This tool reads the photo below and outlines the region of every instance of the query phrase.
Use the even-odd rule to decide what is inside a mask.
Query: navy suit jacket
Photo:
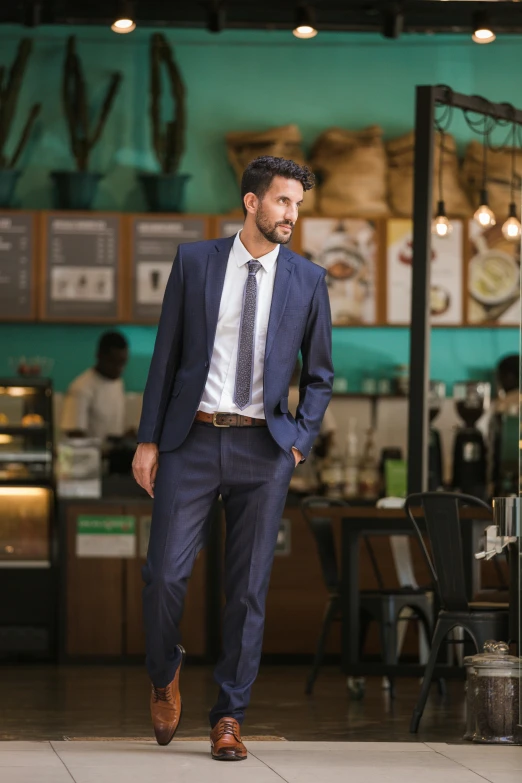
[[[212,354],[225,275],[234,237],[179,245],[164,297],[157,335],[144,395],[137,441],[158,443],[160,451],[170,451],[180,447],[190,430],[204,391]],[[281,447],[289,452],[294,445],[306,457],[311,449],[332,394],[333,372],[331,353],[331,314],[324,269],[282,246],[279,251],[266,342],[264,370],[264,410],[270,434]],[[300,400],[295,419],[288,411],[289,385],[300,349],[302,354],[302,370],[300,386]]]

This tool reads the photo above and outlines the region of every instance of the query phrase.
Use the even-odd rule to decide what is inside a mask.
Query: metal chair
[[[362,651],[370,622],[375,619],[379,626],[383,659],[386,665],[395,665],[398,661],[397,623],[401,620],[400,614],[406,609],[411,609],[414,613],[404,618],[405,622],[412,619],[420,622],[424,628],[429,639],[431,639],[433,624],[433,611],[429,593],[432,588],[404,588],[386,589],[370,541],[364,536],[363,541],[368,553],[377,582],[379,586],[377,590],[360,591],[361,622],[360,647]],[[318,641],[312,669],[307,680],[305,692],[311,695],[324,655],[324,648],[332,622],[341,620],[342,608],[340,597],[340,580],[332,521],[330,517],[321,514],[321,510],[336,507],[349,507],[349,504],[342,500],[312,496],[301,500],[301,509],[315,539],[324,581],[328,594],[320,635]],[[390,694],[394,696],[394,683],[390,678]],[[361,696],[363,691],[355,689],[354,694]]]
[[[416,733],[424,710],[440,648],[449,633],[456,628],[462,628],[469,634],[477,651],[481,651],[486,640],[491,639],[506,641],[509,637],[509,614],[505,604],[486,604],[470,602],[466,593],[464,565],[459,510],[462,505],[491,509],[486,503],[473,496],[442,492],[415,493],[406,498],[405,509],[418,535],[420,543],[434,579],[440,608],[419,698],[411,718],[410,733]],[[413,510],[418,507],[422,508],[432,552],[430,556]]]

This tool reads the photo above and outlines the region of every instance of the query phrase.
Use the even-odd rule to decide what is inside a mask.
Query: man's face
[[[102,375],[111,380],[115,380],[121,377],[122,375],[128,360],[128,349],[117,349],[113,348],[105,353],[99,355],[98,360],[98,368]]]
[[[258,200],[255,218],[256,225],[261,234],[270,242],[278,244],[286,244],[290,242],[298,215],[298,210],[303,200],[303,186],[299,181],[276,176],[262,199]]]

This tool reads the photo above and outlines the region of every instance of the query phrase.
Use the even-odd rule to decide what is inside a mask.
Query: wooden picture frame
[[[123,258],[124,248],[122,214],[115,212],[43,211],[40,216],[39,245],[39,319],[47,322],[68,323],[122,323],[124,312],[124,285]],[[50,221],[62,221],[62,226],[56,228],[57,236],[50,250]],[[53,295],[60,284],[64,290],[63,299],[57,300],[66,304],[53,304]],[[82,298],[71,296],[77,286],[88,289]],[[74,235],[81,240],[75,249],[72,242],[64,239]],[[109,299],[101,298],[105,286],[114,295]],[[79,261],[78,253],[88,257],[83,266]],[[98,263],[92,263],[92,252],[97,253]],[[58,260],[64,253],[68,256],[62,264]],[[111,289],[111,270],[114,270],[114,282]],[[107,255],[111,263],[101,263]],[[62,273],[53,275],[54,269],[61,269]],[[87,241],[97,237],[97,242]],[[116,248],[111,247],[116,241]],[[53,262],[52,253],[56,254]]]
[[[38,247],[39,243],[39,214],[33,211],[0,209],[0,322],[31,322],[37,320],[37,296],[39,285]],[[25,244],[24,233],[28,238],[26,248]],[[14,253],[18,254],[16,258],[12,258]]]
[[[150,213],[135,213],[123,217],[125,256],[124,272],[125,288],[125,318],[129,323],[144,324],[157,324],[160,316],[164,292],[178,245],[184,242],[193,242],[210,238],[212,222],[208,215],[198,214]],[[142,226],[140,239],[136,236]]]

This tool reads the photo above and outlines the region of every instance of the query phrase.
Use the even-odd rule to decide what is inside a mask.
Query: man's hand
[[[154,485],[159,462],[159,453],[158,446],[154,443],[140,443],[137,448],[132,465],[133,474],[136,481],[140,486],[146,490],[150,497],[154,498]]]
[[[302,454],[297,448],[293,447],[292,448],[292,452],[296,461],[295,465],[296,467],[303,458]]]

